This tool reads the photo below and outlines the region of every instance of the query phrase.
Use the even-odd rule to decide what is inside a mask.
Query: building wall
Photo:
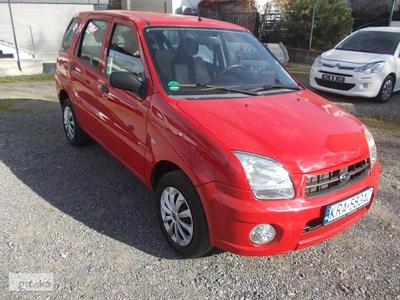
[[[13,2],[12,9],[16,31],[18,46],[32,51],[35,47],[35,53],[40,55],[56,53],[59,49],[64,32],[71,18],[76,12],[83,11],[89,11],[94,9],[93,5],[87,4],[60,4],[18,3]],[[0,4],[0,40],[13,43],[13,37],[8,5],[2,1]],[[32,32],[34,47],[33,47],[30,28]],[[89,3],[89,1],[84,2]]]
[[[121,8],[130,10],[149,11],[175,13],[176,9],[180,7],[192,7],[197,8],[198,3],[202,0],[121,0]],[[166,6],[166,11],[164,10]]]
[[[121,5],[122,9],[135,10],[142,11],[146,11],[163,12],[172,13],[172,1],[174,0],[122,0]]]

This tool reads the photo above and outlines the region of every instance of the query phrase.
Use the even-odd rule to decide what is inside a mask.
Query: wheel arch
[[[396,75],[394,72],[390,72],[392,73],[389,73],[387,77],[391,76],[392,78],[393,76],[394,82],[394,87],[395,85],[397,80]]]
[[[151,172],[150,181],[151,187],[154,192],[156,188],[158,183],[161,178],[161,177],[170,172],[176,171],[180,171],[190,178],[184,171],[184,170],[174,163],[168,160],[161,160],[154,165]]]
[[[69,96],[67,92],[63,89],[61,89],[58,95],[58,98],[60,102],[61,106],[63,106],[66,100],[69,99]]]

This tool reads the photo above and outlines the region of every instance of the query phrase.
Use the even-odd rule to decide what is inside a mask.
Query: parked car
[[[400,90],[400,57],[400,48],[399,44],[400,40],[400,28],[394,27],[369,27],[356,31],[347,37],[334,48],[324,53],[316,59],[312,67],[310,75],[310,84],[314,89],[344,95],[370,98],[374,98],[379,102],[383,103],[388,101],[393,93]]]
[[[73,18],[65,34],[56,67],[56,86],[62,109],[63,123],[68,142],[75,146],[83,146],[91,136],[153,191],[161,230],[169,244],[182,255],[194,257],[207,254],[213,246],[243,255],[272,255],[303,248],[320,242],[346,229],[362,217],[370,207],[377,192],[380,168],[374,139],[366,127],[352,115],[303,87],[278,63],[274,57],[248,30],[233,24],[193,17],[129,11],[81,12]]]

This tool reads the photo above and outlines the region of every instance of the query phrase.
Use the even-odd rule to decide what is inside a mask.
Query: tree
[[[313,41],[312,48],[324,50],[330,48],[351,32],[353,21],[350,9],[344,0],[281,0],[277,2],[284,14],[284,19],[283,26],[285,30],[284,40],[287,45],[300,48],[308,48],[312,18],[312,14],[314,1],[316,2],[316,11],[314,27]]]
[[[382,25],[384,26],[388,24],[390,12],[392,8],[393,4],[393,0],[349,0],[349,4],[352,10],[352,14],[355,22],[354,27],[356,29],[370,25],[378,26]],[[400,0],[395,0],[394,12],[397,13],[399,10]]]

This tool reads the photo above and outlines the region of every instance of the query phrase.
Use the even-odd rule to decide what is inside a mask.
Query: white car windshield
[[[296,82],[265,47],[253,36],[249,32],[206,28],[149,27],[145,31],[145,36],[160,80],[166,93],[172,95],[217,94],[228,94],[233,93],[257,96],[272,91],[283,91],[301,89]]]
[[[394,32],[372,31],[358,31],[346,39],[336,47],[336,50],[342,50],[362,52],[393,55],[396,50],[398,45],[400,41],[400,33]]]

